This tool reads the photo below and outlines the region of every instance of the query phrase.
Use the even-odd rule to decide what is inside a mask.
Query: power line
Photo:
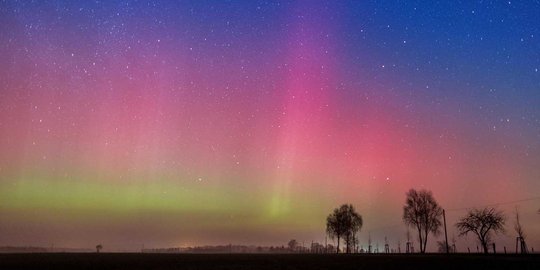
[[[510,201],[506,201],[502,202],[483,205],[478,206],[464,207],[459,208],[445,209],[445,211],[457,211],[466,210],[477,207],[485,207],[503,205],[521,202],[540,200],[540,196],[535,196],[537,197],[532,197],[521,199]],[[371,231],[375,232],[380,231],[387,230],[400,226],[404,226],[404,224],[402,223],[396,223],[394,224],[378,227],[371,228],[367,231]]]
[[[536,200],[540,200],[540,196],[535,196],[537,197],[532,197],[521,199],[501,202],[483,205],[474,206],[457,208],[447,209],[444,210],[446,211],[456,211],[467,210],[472,208],[485,207],[503,205],[522,202],[532,201]],[[393,224],[382,226],[372,227],[368,229],[366,227],[365,229],[370,232],[376,232],[387,231],[397,227],[403,227],[407,228],[407,226],[403,223],[393,223]]]
[[[496,203],[484,205],[482,206],[475,206],[478,207],[485,207],[494,206],[503,205],[521,202],[531,201],[536,200],[540,200],[540,196],[535,196],[537,197],[533,197],[522,199],[510,201]],[[464,207],[460,208],[446,209],[446,211],[456,211],[467,210],[476,207]]]

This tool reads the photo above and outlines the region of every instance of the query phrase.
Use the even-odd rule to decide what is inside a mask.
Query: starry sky
[[[530,246],[540,250],[539,201],[540,177],[540,2],[534,1],[0,1],[0,241],[0,245],[35,245],[91,248],[100,243],[110,250],[135,250],[139,248],[233,243],[240,244],[285,245],[289,239],[324,242],[325,217],[341,203],[352,203],[364,218],[359,244],[366,246],[368,236],[382,246],[387,235],[391,244],[404,243],[406,229],[401,219],[407,189],[430,189],[443,208],[448,209],[449,237],[456,235],[458,250],[475,245],[473,237],[459,238],[453,225],[468,207],[498,204],[508,217],[507,233],[497,238],[498,243],[514,246],[513,211],[518,207]],[[432,240],[427,249],[436,248]]]

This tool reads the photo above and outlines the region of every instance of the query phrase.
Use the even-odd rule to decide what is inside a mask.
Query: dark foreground
[[[521,269],[540,269],[540,255],[492,255],[462,254],[444,255],[440,254],[418,255],[367,255],[291,254],[152,254],[130,253],[35,253],[31,254],[0,254],[0,269],[252,269],[256,270],[261,269],[330,269],[334,270],[349,269],[438,269]]]

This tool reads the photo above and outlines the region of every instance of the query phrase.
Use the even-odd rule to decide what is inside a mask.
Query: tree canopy
[[[338,208],[334,209],[332,213],[327,217],[327,233],[332,239],[337,238],[337,251],[339,254],[340,241],[344,238],[346,245],[346,251],[347,253],[351,252],[351,248],[355,249],[354,248],[357,241],[356,235],[363,225],[363,221],[361,215],[357,213],[353,206],[350,204],[344,204]]]
[[[484,253],[488,253],[488,245],[491,241],[492,233],[504,232],[505,217],[502,212],[493,208],[476,209],[476,208],[468,211],[467,215],[460,219],[456,226],[460,233],[460,236],[466,235],[470,232],[474,233],[483,247]]]
[[[430,233],[437,235],[440,233],[440,228],[442,224],[441,219],[443,211],[434,198],[431,191],[423,190],[418,191],[413,188],[406,193],[406,202],[403,211],[403,220],[405,224],[417,230],[421,253],[425,253],[428,235]]]

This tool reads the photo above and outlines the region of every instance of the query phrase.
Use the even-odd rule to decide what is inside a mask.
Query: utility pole
[[[444,223],[445,239],[446,252],[448,255],[449,251],[449,248],[447,234],[447,230],[445,214],[445,210],[443,208],[443,219]]]

